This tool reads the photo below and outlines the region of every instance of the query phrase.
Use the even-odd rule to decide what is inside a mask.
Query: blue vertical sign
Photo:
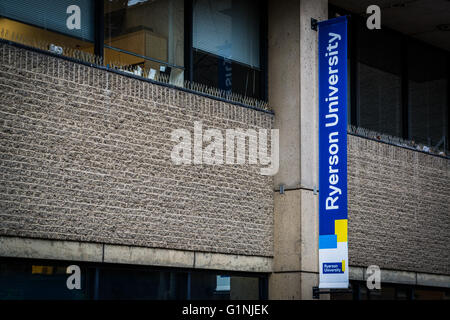
[[[318,48],[319,60],[319,271],[320,275],[319,288],[348,288],[348,254],[347,231],[347,98],[347,17],[344,16],[318,23],[319,49]]]

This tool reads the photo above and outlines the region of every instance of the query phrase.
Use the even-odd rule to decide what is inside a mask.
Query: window
[[[227,93],[234,92],[245,96],[264,99],[264,62],[262,49],[264,45],[261,40],[261,36],[263,28],[263,12],[261,3],[248,0],[193,0],[192,35],[193,59],[193,81],[220,89]]]
[[[165,271],[151,270],[145,270],[130,268],[103,268],[100,272],[99,286],[99,298],[103,300],[119,300],[123,299],[130,300],[185,300],[187,297],[187,273]]]
[[[329,18],[341,15],[351,15],[349,22],[349,77],[350,107],[348,107],[350,124],[380,133],[402,138],[418,144],[425,145],[429,148],[422,148],[437,154],[450,154],[449,123],[450,89],[450,52],[432,46],[401,33],[384,27],[379,30],[369,30],[366,26],[366,19],[331,5],[329,9]]]
[[[259,277],[219,275],[214,273],[204,272],[195,272],[191,274],[191,299],[196,300],[256,300],[264,298],[260,296],[261,292],[260,287],[263,280]]]
[[[0,6],[0,37],[12,41],[21,43],[92,63],[95,54],[97,58],[103,58],[103,64],[107,67],[150,79],[178,86],[185,86],[185,80],[221,90],[217,94],[226,99],[231,93],[266,101],[267,11],[267,3],[248,0],[105,0],[101,1],[85,0],[63,0],[59,1],[43,0],[4,0]],[[73,6],[79,9],[79,28],[67,23],[73,21]]]
[[[447,116],[449,102],[448,99],[448,75],[447,57],[444,51],[438,50],[417,42],[409,41],[408,46],[408,108],[409,130],[409,138],[415,141],[431,146],[438,146],[443,149],[445,140],[448,141]]]
[[[365,21],[358,23],[356,33],[356,60],[357,79],[355,91],[358,108],[357,111],[357,120],[360,126],[367,129],[395,136],[402,136],[402,103],[401,96],[402,92],[401,77],[401,39],[397,34],[382,30],[370,30],[365,27]]]
[[[148,266],[85,263],[70,261],[57,261],[2,258],[0,262],[0,300],[14,299],[19,300],[29,299],[98,300],[117,300],[143,299],[152,300],[199,300],[218,300],[241,299],[250,300],[267,299],[267,276],[251,274],[231,274],[223,275],[217,272],[196,270],[192,271],[183,269],[159,268]],[[80,290],[68,290],[67,285],[67,279],[72,275],[65,272],[69,265],[76,265],[80,267]]]
[[[94,37],[95,33],[94,12],[94,5],[93,1],[87,0],[63,0],[59,1],[45,0],[2,0],[0,7],[0,29],[1,37],[5,39],[29,45],[39,42],[49,50],[51,44],[62,48],[61,54],[66,55],[77,56],[77,52],[82,51],[94,54]],[[68,9],[71,5],[76,5],[79,9],[79,26],[74,25],[73,14],[78,14],[78,12]]]
[[[167,77],[166,82],[183,86],[184,78],[184,0],[104,0],[104,42],[105,47],[104,56],[105,64],[114,64],[123,67],[132,67],[139,70],[137,74],[157,81],[162,77]]]
[[[48,299],[55,300],[80,300],[89,299],[89,292],[92,281],[90,281],[88,270],[85,266],[80,266],[80,280],[81,290],[68,290],[66,284],[67,279],[69,275],[66,272],[66,268],[72,263],[62,263],[22,260],[24,261],[0,261],[0,300],[15,300],[38,299],[44,300]]]

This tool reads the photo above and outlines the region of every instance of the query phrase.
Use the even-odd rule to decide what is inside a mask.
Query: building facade
[[[418,0],[408,5],[389,0],[381,5],[381,30],[370,30],[366,25],[368,1],[321,0],[251,1],[164,0],[142,1],[33,1],[14,0],[0,4],[0,125],[1,129],[0,238],[0,299],[311,299],[318,282],[318,115],[317,36],[310,19],[322,20],[349,14],[348,98],[348,236],[351,291],[321,295],[320,299],[450,299],[450,163],[449,158],[450,44],[448,33],[450,2]],[[252,141],[267,141],[267,151],[274,152],[272,128],[279,133],[279,163],[275,175],[260,174],[268,166],[259,152],[259,162],[252,158]],[[381,290],[370,290],[366,287],[367,267],[374,265],[381,269]],[[68,268],[80,274],[80,287],[70,288]],[[434,17],[433,22],[422,17],[422,11]]]

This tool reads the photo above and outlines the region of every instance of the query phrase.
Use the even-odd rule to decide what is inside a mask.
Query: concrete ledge
[[[79,242],[73,241],[50,240],[0,236],[0,257],[6,257],[40,259],[65,260],[85,262],[113,263],[122,264],[203,269],[246,272],[272,272],[273,259],[268,257],[252,256],[244,256],[228,254],[195,252],[194,251],[139,247],[120,245]]]
[[[441,275],[418,273],[417,276],[417,285],[425,286],[442,287],[450,288],[450,276]]]
[[[423,273],[419,273],[407,271],[390,270],[386,269],[381,269],[381,284],[386,283],[392,283],[423,286],[440,287],[450,288],[450,276],[444,275],[440,275]],[[350,280],[364,281],[367,280],[366,268],[350,266],[349,269],[349,276]]]
[[[75,261],[98,262],[102,262],[102,244],[89,243],[55,240],[47,240],[12,237],[0,237],[0,256],[5,257],[30,258],[37,259],[71,260]]]
[[[257,272],[272,272],[273,259],[267,257],[245,256],[231,255],[227,254],[209,253],[196,253],[195,258],[195,268],[204,269],[225,270],[234,271]]]
[[[410,285],[415,285],[416,283],[416,273],[414,272],[401,271],[397,271],[382,269],[381,272],[381,282],[388,283],[394,283]],[[367,275],[365,271],[364,274],[364,280],[367,280]]]
[[[364,272],[363,268],[357,267],[355,267],[349,266],[349,279],[352,280],[363,281],[364,279]]]
[[[273,273],[273,258],[256,256],[244,256],[228,254],[195,252],[189,251],[104,244],[69,241],[25,238],[0,236],[0,257],[61,260],[143,265],[203,269],[231,271]],[[450,275],[441,275],[382,269],[381,274],[381,282],[425,286],[450,288]],[[349,266],[349,279],[363,281],[367,279],[366,268],[362,267]]]
[[[108,263],[131,264],[146,265],[161,266],[187,268],[193,268],[194,264],[194,252],[177,250],[150,248],[104,244],[104,262]]]

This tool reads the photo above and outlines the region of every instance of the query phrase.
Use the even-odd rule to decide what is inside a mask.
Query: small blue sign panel
[[[335,263],[323,263],[323,269],[322,269],[324,274],[337,273],[343,273],[342,263],[341,262],[337,262]]]

